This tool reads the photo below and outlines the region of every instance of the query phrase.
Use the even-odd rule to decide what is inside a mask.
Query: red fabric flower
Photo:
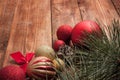
[[[34,56],[34,53],[27,53],[24,57],[23,54],[20,52],[16,52],[9,55],[15,60],[15,62],[19,64],[20,66],[24,71],[26,74],[26,69],[28,64]]]

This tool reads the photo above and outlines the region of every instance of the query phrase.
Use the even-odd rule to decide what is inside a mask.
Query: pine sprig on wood
[[[83,45],[87,47],[88,48],[80,47],[79,48],[75,46],[73,49],[74,54],[73,55],[69,55],[69,57],[64,56],[64,59],[66,63],[66,67],[64,71],[58,75],[60,79],[61,80],[120,80],[120,25],[119,21],[113,21],[112,25],[106,28],[108,33],[107,34],[103,28],[102,31],[102,36],[98,38],[97,36],[94,36],[94,34],[88,36],[88,38],[84,40],[85,45]]]

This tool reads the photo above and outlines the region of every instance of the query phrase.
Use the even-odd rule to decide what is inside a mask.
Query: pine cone
[[[69,56],[73,54],[73,50],[70,46],[66,45],[61,47],[60,46],[60,50],[59,48],[58,54],[62,53],[63,54],[66,56]]]

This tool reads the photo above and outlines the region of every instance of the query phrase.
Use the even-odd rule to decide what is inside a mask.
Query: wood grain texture
[[[103,16],[104,14],[105,20],[107,25],[111,25],[112,21],[115,19],[120,19],[120,17],[117,13],[114,7],[114,6],[110,0],[98,0],[99,5],[100,3],[100,9]]]
[[[119,18],[119,17],[114,8],[113,5],[110,0],[79,0],[79,6],[81,13],[82,19],[84,20],[88,20],[99,21],[101,24],[108,25],[111,23],[114,18]]]
[[[7,0],[3,1],[0,1],[1,6],[0,4],[1,8],[0,6],[0,62],[1,60],[0,65],[1,68],[2,64],[2,63],[4,59],[3,59],[6,52],[6,49],[7,47],[10,34],[11,27],[13,19],[16,6],[17,0]]]
[[[111,0],[119,16],[120,18],[120,0]]]
[[[0,16],[1,16],[3,12],[4,12],[7,1],[7,0],[2,1],[4,0],[0,0]],[[1,17],[0,18],[1,20]]]
[[[81,21],[81,18],[79,9],[77,0],[52,0],[52,23],[53,31],[52,32],[53,36],[52,34],[53,38],[53,43],[56,39],[57,41],[56,32],[59,26],[66,24],[70,25],[70,26],[74,27],[74,25],[80,21]]]
[[[50,0],[44,0],[46,1],[40,0],[19,0],[17,4],[17,7],[16,7],[14,19],[12,25],[10,37],[9,43],[7,49],[4,60],[3,66],[7,65],[9,63],[10,59],[10,53],[17,51],[21,51],[24,55],[27,52],[34,52],[35,49],[41,45],[47,45],[51,46],[52,42],[51,37],[51,19],[50,4]]]
[[[56,33],[56,29],[57,31],[58,27],[64,24],[67,24],[73,27],[74,27],[77,22],[84,20],[94,20],[94,21],[98,20],[103,26],[105,25],[109,25],[114,18],[116,19],[120,19],[120,11],[119,13],[120,7],[120,0],[0,0],[0,67],[10,64],[11,59],[10,56],[11,53],[16,51],[20,51],[24,54],[26,54],[26,52],[34,52],[36,48],[37,48],[42,45],[47,45],[52,46],[52,42],[53,44],[54,40],[57,40]]]

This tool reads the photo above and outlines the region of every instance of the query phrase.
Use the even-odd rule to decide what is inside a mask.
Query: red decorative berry
[[[0,80],[25,80],[25,73],[24,72],[19,66],[15,65],[11,65],[7,66],[1,69],[0,72]]]
[[[65,43],[69,43],[71,35],[72,29],[72,27],[68,25],[63,25],[59,27],[57,31],[57,37],[59,40],[63,40]]]
[[[43,79],[41,80],[46,79],[47,80],[53,78],[56,74],[55,68],[54,68],[52,60],[46,57],[40,56],[38,57],[37,57],[30,61],[30,63],[28,65],[27,69],[27,73],[29,77],[32,77],[36,79]]]
[[[96,32],[98,36],[99,34],[100,36],[101,30],[99,26],[96,22],[88,20],[87,21],[83,21],[79,23],[74,27],[72,32],[71,39],[74,45],[83,44],[83,42],[82,44],[83,40],[87,37],[86,36],[85,32],[90,33],[90,34],[94,32]]]
[[[57,40],[56,42],[55,40],[53,47],[55,51],[58,51],[60,47],[65,45],[65,42],[61,40]]]

